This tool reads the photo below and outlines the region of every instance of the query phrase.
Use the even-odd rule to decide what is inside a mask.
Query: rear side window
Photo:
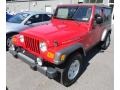
[[[110,8],[102,7],[96,7],[95,16],[95,20],[98,16],[102,16],[103,18],[103,22],[107,22],[111,20],[111,9]]]
[[[104,9],[105,17],[105,22],[107,22],[111,20],[111,9],[107,8]]]
[[[48,21],[52,18],[46,14],[43,14],[43,21]]]
[[[33,23],[43,22],[42,21],[42,14],[36,14],[38,15],[33,15],[29,20]]]

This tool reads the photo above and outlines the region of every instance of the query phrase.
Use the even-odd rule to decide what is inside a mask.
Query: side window
[[[101,16],[101,9],[97,7],[96,8],[95,15],[95,19],[100,16]]]
[[[105,15],[105,22],[107,22],[111,20],[111,9],[107,8],[104,9]]]
[[[29,22],[30,20],[33,24],[34,23],[42,22],[42,15],[40,14],[36,14],[38,15],[32,15],[34,16],[30,17]]]
[[[105,10],[101,7],[97,7],[95,13],[95,19],[100,16],[103,18],[103,22],[104,22],[106,17],[104,11]]]
[[[48,21],[52,18],[46,14],[43,14],[43,21]]]
[[[101,15],[103,18],[103,22],[105,22],[106,17],[105,13],[105,9],[103,8],[101,8]]]
[[[103,18],[103,22],[105,23],[111,20],[111,9],[109,8],[96,8],[95,17],[96,18],[98,16],[102,16]]]
[[[75,13],[73,17],[73,19],[79,20],[82,21],[88,21],[90,19],[92,11],[91,7],[79,7],[77,11]]]

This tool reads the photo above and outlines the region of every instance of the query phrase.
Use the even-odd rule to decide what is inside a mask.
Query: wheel
[[[13,42],[9,48],[9,50],[12,50],[14,51],[18,48],[13,45],[13,44]],[[14,58],[18,58],[17,53],[18,52],[13,52],[15,53],[10,53],[12,54]]]
[[[62,81],[63,85],[65,85],[67,87],[74,83],[79,77],[82,73],[83,69],[83,67],[82,56],[78,53],[73,54],[75,55],[70,56],[68,60],[69,60],[67,63],[62,75]]]
[[[6,37],[6,50],[7,52],[12,45],[12,37],[18,33],[9,33],[11,34],[7,34]]]
[[[110,33],[108,33],[104,41],[102,42],[101,49],[105,50],[109,47],[111,39],[110,38]]]
[[[9,49],[10,46],[11,48],[12,43],[11,38],[12,40],[12,36],[7,36],[6,41],[6,51],[10,50]]]

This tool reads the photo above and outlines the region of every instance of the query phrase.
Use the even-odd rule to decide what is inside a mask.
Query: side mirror
[[[33,23],[31,21],[27,21],[25,24],[25,25],[29,25]]]
[[[99,15],[96,19],[96,23],[99,24],[103,23],[103,18],[100,16]]]

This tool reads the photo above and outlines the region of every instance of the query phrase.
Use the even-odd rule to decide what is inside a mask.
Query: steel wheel
[[[76,52],[70,56],[66,61],[69,61],[67,62],[66,63],[66,64],[62,74],[62,84],[66,85],[64,86],[69,86],[73,84],[79,77],[81,74],[82,74],[84,65],[83,64],[83,59],[81,54]]]
[[[104,51],[105,50],[109,47],[111,39],[110,41],[110,33],[108,33],[106,37],[104,42],[102,43],[101,47]]]
[[[68,71],[68,79],[70,79],[71,80],[75,78],[79,71],[80,65],[79,61],[77,60],[75,60],[70,66],[70,67]]]
[[[110,42],[110,35],[109,35],[106,40],[105,46],[109,46]]]
[[[11,38],[12,39],[11,37],[10,37],[8,38],[7,39],[7,45],[9,48],[12,44]]]

